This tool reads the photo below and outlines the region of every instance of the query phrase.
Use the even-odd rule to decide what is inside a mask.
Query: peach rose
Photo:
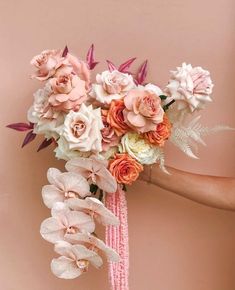
[[[116,154],[114,159],[110,161],[109,167],[110,173],[114,176],[118,183],[127,184],[131,185],[130,184],[138,178],[140,172],[143,171],[143,166],[134,159],[127,154],[125,153],[121,153],[123,154]]]
[[[127,132],[129,128],[127,124],[124,121],[123,111],[125,108],[125,106],[123,100],[113,100],[111,103],[107,116],[107,121],[111,126],[114,130],[117,135],[117,136],[121,136]]]
[[[77,75],[80,79],[84,80],[86,84],[86,88],[88,89],[90,84],[90,71],[87,64],[74,56],[68,53],[65,57],[62,56],[63,52],[62,50],[45,50],[31,60],[31,65],[35,66],[37,70],[32,76],[32,77],[42,81],[46,80],[54,76],[61,67],[69,67],[72,69],[73,73]]]
[[[42,81],[46,80],[55,74],[56,70],[62,65],[63,61],[61,50],[44,50],[38,55],[34,57],[31,61],[31,65],[35,66],[37,70],[32,76],[32,77]]]
[[[77,111],[82,103],[87,99],[87,92],[85,84],[85,81],[81,80],[78,76],[72,73],[72,69],[70,67],[66,67],[59,71],[61,72],[56,74],[56,76],[49,80],[52,89],[52,93],[49,98],[49,104],[57,111],[62,111],[67,112],[70,110]]]
[[[107,118],[108,110],[102,110],[101,112],[102,116],[102,120],[104,127],[101,131],[102,137],[102,150],[106,152],[110,147],[117,146],[120,140],[120,139],[116,134],[113,128],[107,121]]]
[[[86,87],[87,90],[90,86],[90,81],[91,83],[90,76],[90,71],[88,67],[87,63],[84,63],[86,62],[80,60],[76,57],[70,54],[67,54],[65,64],[70,65],[72,66],[73,70],[73,71],[81,80],[85,81]]]
[[[155,130],[157,124],[161,123],[163,119],[164,111],[161,105],[161,100],[159,96],[152,91],[136,89],[130,91],[124,98],[124,103],[126,108],[123,112],[125,122],[135,131],[139,133],[149,132],[147,131]]]
[[[150,131],[143,134],[143,137],[150,143],[161,147],[164,146],[165,141],[168,139],[171,133],[171,130],[172,126],[166,114],[164,114],[163,121],[162,123],[157,124],[156,128],[154,131]]]

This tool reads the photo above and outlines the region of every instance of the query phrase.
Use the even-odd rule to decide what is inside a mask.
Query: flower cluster
[[[210,95],[213,87],[209,72],[204,70],[200,67],[194,67],[184,64],[171,73],[171,77],[165,88],[160,88],[153,84],[144,82],[147,70],[146,61],[135,76],[129,72],[130,66],[135,59],[131,59],[117,67],[108,60],[108,69],[96,75],[95,81],[92,81],[91,71],[97,63],[94,59],[94,46],[92,46],[88,53],[86,62],[78,59],[68,52],[67,46],[64,50],[46,50],[32,59],[31,63],[36,69],[32,76],[46,84],[34,94],[34,102],[28,112],[28,119],[32,127],[31,135],[43,134],[46,138],[40,148],[53,143],[55,147],[55,154],[57,158],[67,160],[80,157],[87,158],[91,156],[96,156],[101,159],[108,160],[110,173],[122,184],[130,184],[137,179],[145,164],[153,164],[157,162],[166,142],[171,136],[172,128],[171,111],[188,113],[202,109],[207,102],[211,100]]]
[[[213,86],[209,72],[199,67],[193,67],[184,63],[176,71],[172,71],[167,85],[161,88],[154,84],[145,82],[147,71],[147,60],[142,64],[136,74],[129,69],[136,58],[131,58],[117,67],[108,60],[108,69],[93,76],[92,71],[98,63],[94,59],[94,45],[88,51],[86,61],[81,60],[69,53],[67,46],[64,50],[45,50],[33,58],[31,62],[35,69],[32,78],[39,80],[43,86],[35,92],[33,104],[28,111],[28,123],[17,123],[7,126],[13,129],[24,132],[28,131],[23,143],[22,147],[34,140],[38,134],[45,136],[37,151],[53,144],[56,157],[67,161],[66,166],[67,172],[61,173],[58,169],[51,168],[48,172],[48,180],[50,184],[43,187],[42,194],[45,205],[51,209],[51,217],[45,220],[41,226],[41,234],[43,238],[55,245],[55,251],[61,256],[52,261],[51,267],[54,274],[59,277],[68,279],[77,277],[87,270],[89,263],[98,268],[102,265],[102,259],[100,255],[105,254],[110,261],[118,261],[118,254],[95,236],[95,220],[105,226],[112,225],[118,225],[118,220],[112,212],[108,210],[102,202],[103,195],[113,193],[138,179],[140,172],[144,169],[144,165],[159,164],[164,171],[164,147],[168,140],[190,156],[195,157],[190,148],[191,142],[202,143],[200,127],[196,123],[198,119],[187,127],[184,122],[186,116],[204,108],[207,103],[211,101],[211,96]]]
[[[106,168],[105,164],[94,158],[91,158],[86,161],[74,158],[73,162],[68,162],[66,166],[69,171],[61,173],[58,169],[52,168],[48,170],[47,177],[50,184],[43,187],[42,192],[43,201],[47,207],[51,209],[51,216],[42,222],[40,232],[43,238],[55,245],[55,250],[61,257],[52,260],[51,267],[52,271],[57,277],[67,279],[72,279],[77,277],[88,270],[89,263],[97,268],[101,267],[103,263],[101,255],[105,255],[109,261],[116,262],[119,260],[118,254],[101,240],[96,237],[95,232],[95,220],[105,226],[112,225],[118,226],[119,222],[118,218],[110,211],[108,210],[100,200],[91,196],[90,185],[98,180],[100,190],[108,190],[111,192],[115,192],[117,185],[115,180]],[[83,170],[84,174],[80,175]]]

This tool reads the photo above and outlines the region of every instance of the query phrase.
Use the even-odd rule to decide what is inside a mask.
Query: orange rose
[[[164,146],[165,141],[168,139],[171,133],[171,128],[172,126],[166,114],[165,114],[163,118],[163,122],[157,125],[155,131],[150,131],[143,134],[144,138],[150,143],[159,146]]]
[[[115,178],[118,183],[127,184],[131,185],[130,184],[138,178],[140,172],[143,171],[143,166],[134,159],[124,152],[123,154],[116,154],[113,160],[111,160],[109,166],[109,170],[111,173]]]
[[[127,132],[129,128],[127,124],[124,121],[123,111],[125,108],[125,106],[123,100],[113,100],[111,103],[107,116],[107,121],[111,126],[114,130],[117,135],[117,136],[121,136]]]

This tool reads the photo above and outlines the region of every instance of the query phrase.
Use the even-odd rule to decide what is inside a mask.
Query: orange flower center
[[[88,270],[89,262],[88,260],[80,259],[82,260],[77,260],[76,263],[77,267],[83,272],[87,272]]]

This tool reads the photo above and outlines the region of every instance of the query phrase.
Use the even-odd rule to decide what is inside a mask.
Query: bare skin
[[[169,170],[170,175],[163,172],[158,166],[154,166],[151,171],[150,167],[145,168],[144,172],[141,175],[141,179],[147,182],[149,182],[162,188],[199,203],[215,208],[228,210],[235,211],[235,178],[229,177],[220,177],[190,173],[169,167],[167,167],[168,172]]]

